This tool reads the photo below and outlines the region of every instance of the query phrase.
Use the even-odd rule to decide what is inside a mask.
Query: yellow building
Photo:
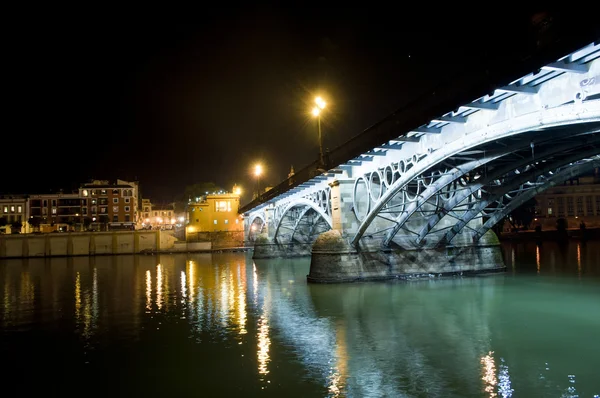
[[[187,218],[188,223],[186,230],[187,234],[202,232],[231,231],[243,231],[243,223],[241,217],[238,212],[240,201],[240,193],[238,189],[234,187],[234,193],[222,193],[210,194],[200,198],[195,202],[188,203]]]

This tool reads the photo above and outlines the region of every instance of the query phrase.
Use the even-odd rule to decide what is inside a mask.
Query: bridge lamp
[[[322,139],[321,128],[320,117],[321,111],[326,107],[326,103],[320,96],[315,98],[316,106],[312,110],[313,116],[317,118],[318,128],[319,152],[319,157],[320,167],[324,166],[323,150],[322,145]]]
[[[261,164],[256,164],[254,170],[254,175],[256,176],[257,182],[257,198],[261,197],[260,196],[260,176],[261,176],[263,172],[263,168]]]
[[[241,195],[241,188],[239,187],[235,187],[234,190],[233,194],[234,193],[236,195]]]

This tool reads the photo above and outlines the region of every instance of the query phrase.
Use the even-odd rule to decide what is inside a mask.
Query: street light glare
[[[316,97],[315,101],[317,105],[320,109],[324,109],[326,105],[326,102],[320,97]],[[314,111],[313,112],[314,114]]]
[[[317,107],[315,107],[314,109],[313,107],[312,114],[315,116],[319,116],[321,110]]]
[[[256,176],[260,176],[262,173],[262,166],[259,164],[258,163],[255,167],[255,174]]]

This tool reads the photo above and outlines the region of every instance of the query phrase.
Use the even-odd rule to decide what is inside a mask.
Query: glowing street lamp
[[[321,125],[320,120],[320,116],[321,112],[326,106],[326,102],[320,97],[316,97],[315,100],[316,106],[312,110],[313,116],[317,117],[318,127],[319,152],[319,158],[320,166],[322,167],[324,166],[324,162],[322,142]]]
[[[261,164],[256,164],[254,170],[254,175],[256,176],[257,182],[257,198],[261,197],[260,196],[260,176],[261,176],[263,172],[263,168]]]

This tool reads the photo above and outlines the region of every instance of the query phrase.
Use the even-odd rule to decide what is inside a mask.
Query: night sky
[[[228,190],[235,182],[250,191],[254,183],[249,169],[259,160],[266,168],[265,182],[275,185],[285,178],[292,164],[298,170],[318,157],[317,125],[309,113],[315,93],[323,95],[329,105],[323,116],[324,147],[334,148],[369,127],[424,90],[469,68],[477,68],[478,61],[492,53],[508,53],[516,46],[529,45],[536,14],[544,9],[492,10],[492,2],[479,12],[465,6],[454,12],[450,3],[437,13],[432,5],[422,8],[335,9],[306,3],[300,8],[277,9],[270,7],[215,9],[116,16],[87,10],[78,18],[55,10],[52,17],[16,18],[4,50],[4,99],[2,143],[0,147],[3,175],[0,181],[0,193],[44,193],[62,188],[67,191],[90,179],[139,179],[143,195],[157,202],[173,200],[182,194],[185,186],[197,182],[213,182]],[[586,23],[595,13],[561,9],[560,18]]]

